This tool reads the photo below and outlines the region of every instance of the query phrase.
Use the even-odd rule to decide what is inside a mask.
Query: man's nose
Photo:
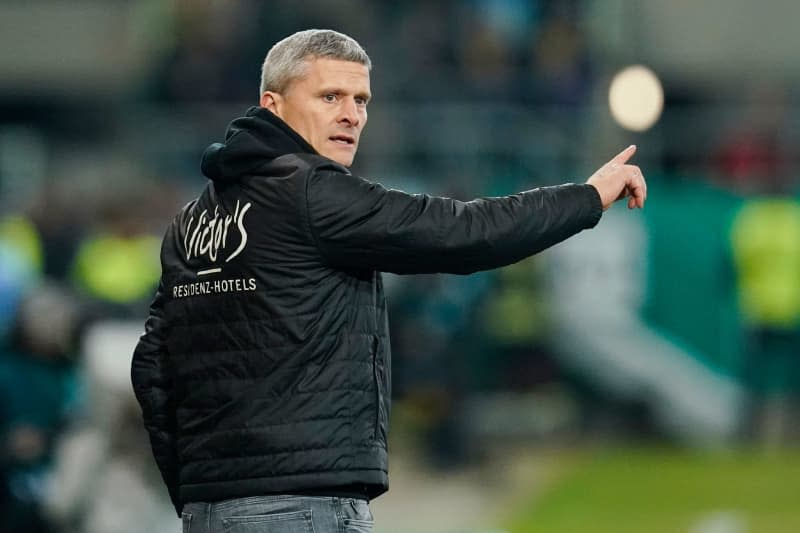
[[[357,106],[354,99],[350,98],[344,98],[340,110],[339,121],[347,124],[352,127],[358,127],[360,119],[359,118]]]

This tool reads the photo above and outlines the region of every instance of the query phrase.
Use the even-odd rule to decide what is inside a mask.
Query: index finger
[[[633,155],[636,151],[637,148],[636,145],[631,145],[625,149],[614,157],[612,160],[613,163],[622,164],[626,163]]]
[[[636,204],[639,208],[643,208],[646,200],[647,195],[647,191],[646,184],[642,175],[631,185],[631,194],[634,199]]]

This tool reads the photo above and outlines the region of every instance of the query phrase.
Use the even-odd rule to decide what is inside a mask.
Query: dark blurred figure
[[[469,459],[469,443],[463,427],[464,405],[470,379],[466,374],[465,360],[474,359],[473,352],[479,348],[475,343],[478,328],[470,327],[489,286],[489,273],[481,272],[470,276],[434,275],[421,276],[413,281],[400,277],[391,299],[390,318],[393,335],[393,347],[405,356],[393,360],[394,386],[397,396],[402,397],[409,423],[418,432],[425,459],[429,466],[444,469],[460,467]]]
[[[42,514],[41,505],[46,496],[45,489],[53,455],[54,444],[65,423],[78,394],[73,355],[77,352],[79,321],[78,305],[73,297],[55,285],[44,284],[29,292],[22,301],[18,310],[16,323],[9,338],[0,349],[0,441],[2,445],[2,479],[0,483],[0,532],[39,533],[52,531]]]
[[[41,250],[41,270],[43,275],[51,279],[64,280],[68,277],[70,265],[74,257],[75,251],[87,224],[85,205],[78,207],[74,197],[70,198],[60,193],[57,188],[47,185],[42,187],[38,193],[35,201],[31,207],[29,218],[35,229]]]

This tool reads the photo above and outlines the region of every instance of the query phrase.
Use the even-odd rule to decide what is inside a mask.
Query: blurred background
[[[619,205],[607,211],[597,228],[509,268],[467,276],[385,276],[392,320],[394,392],[390,492],[372,503],[379,533],[502,532],[616,532],[760,533],[800,531],[800,202],[800,66],[799,3],[789,0],[451,0],[388,2],[360,0],[1,0],[0,16],[0,532],[178,532],[179,526],[155,467],[129,383],[130,358],[159,276],[158,252],[162,233],[174,214],[206,185],[198,165],[203,148],[223,137],[227,123],[257,102],[261,61],[273,43],[296,31],[313,27],[338,29],[359,40],[373,60],[371,117],[353,171],[389,187],[468,199],[572,181],[580,182],[629,143],[638,144],[636,159],[649,181],[649,203],[633,213]]]

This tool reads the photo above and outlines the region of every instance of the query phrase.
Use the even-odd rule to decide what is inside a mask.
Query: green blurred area
[[[800,360],[797,356],[796,344],[800,333],[800,203],[794,194],[755,194],[743,196],[696,178],[676,176],[659,176],[651,182],[651,194],[655,200],[649,203],[645,215],[648,238],[648,261],[647,300],[642,311],[645,319],[665,337],[687,347],[706,366],[757,390],[797,390],[800,379]]]
[[[675,176],[662,176],[649,182],[653,201],[648,204],[645,216],[650,241],[649,252],[648,298],[644,310],[645,317],[664,334],[691,347],[704,364],[727,375],[738,376],[742,365],[742,334],[737,304],[735,271],[731,248],[731,226],[737,210],[742,206],[742,198],[700,179],[680,179]]]
[[[557,461],[557,473],[547,487],[523,499],[503,528],[512,533],[559,533],[563,532],[600,533],[745,533],[790,533],[800,531],[800,449],[771,454],[760,452],[703,452],[644,447],[640,449],[613,449],[565,454]]]

